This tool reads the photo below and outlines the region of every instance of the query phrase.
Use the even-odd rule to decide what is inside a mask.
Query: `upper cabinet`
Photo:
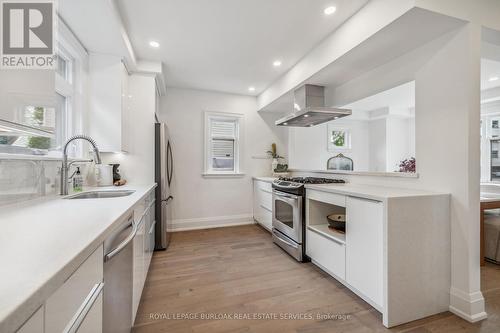
[[[89,59],[89,110],[88,114],[89,134],[98,144],[99,149],[104,152],[125,152],[129,151],[128,135],[129,131],[130,105],[129,101],[131,97],[128,90],[128,73],[120,57],[111,55],[95,54],[90,54]]]

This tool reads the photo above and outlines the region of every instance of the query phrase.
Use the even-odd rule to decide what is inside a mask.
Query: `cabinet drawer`
[[[272,211],[272,193],[264,191],[265,190],[260,190],[259,193],[259,204],[265,208],[269,211]]]
[[[326,238],[311,230],[306,230],[306,253],[313,261],[319,265],[329,273],[334,275],[340,279],[345,280],[345,246],[332,240]]]
[[[62,332],[66,327],[78,313],[81,307],[97,285],[102,284],[103,278],[103,248],[101,245],[70,277],[58,290],[47,299],[45,306],[45,332]]]
[[[272,184],[267,182],[261,181],[256,181],[257,185],[258,188],[263,191],[271,193],[272,191]]]
[[[320,191],[308,189],[307,192],[307,198],[310,199],[323,202],[329,203],[337,206],[344,207],[346,206],[346,196],[338,194]]]
[[[271,230],[272,228],[272,212],[266,208],[260,207],[260,218],[259,223],[265,227],[266,229]]]

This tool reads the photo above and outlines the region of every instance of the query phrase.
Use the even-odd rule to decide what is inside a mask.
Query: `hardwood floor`
[[[381,332],[385,331],[418,333],[435,332],[500,332],[500,266],[488,264],[482,268],[482,284],[489,318],[483,322],[471,324],[448,312],[396,327],[389,330],[382,326],[380,314],[342,285],[311,263],[298,263],[272,243],[270,234],[256,225],[173,233],[169,251],[154,254],[133,331],[137,333],[155,332],[280,332],[314,333],[331,332]],[[294,319],[284,320],[284,316],[302,316]],[[252,317],[234,318],[235,314]]]

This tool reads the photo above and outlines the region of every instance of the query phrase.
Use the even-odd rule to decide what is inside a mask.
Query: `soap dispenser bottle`
[[[76,192],[81,192],[83,189],[83,177],[80,171],[80,169],[81,168],[77,167],[77,170],[73,178],[73,191]]]

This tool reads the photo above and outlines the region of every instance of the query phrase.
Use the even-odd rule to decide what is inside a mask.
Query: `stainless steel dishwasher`
[[[104,243],[104,280],[103,303],[103,333],[130,333],[132,325],[132,304],[133,282],[133,240],[137,232],[137,226],[131,214],[126,220]]]

